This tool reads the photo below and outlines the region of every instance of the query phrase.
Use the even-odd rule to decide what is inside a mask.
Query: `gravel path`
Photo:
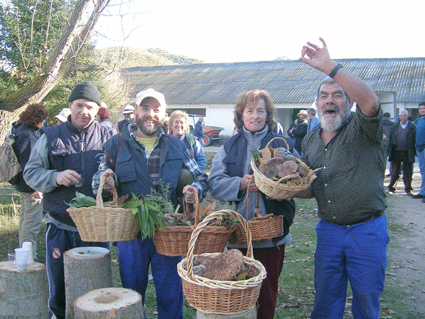
[[[425,318],[425,203],[420,199],[414,199],[404,193],[404,183],[400,181],[395,195],[387,195],[387,213],[390,220],[393,218],[396,223],[402,226],[401,229],[392,229],[391,234],[391,241],[388,251],[390,262],[387,268],[386,285],[396,285],[401,291],[405,293],[404,303],[407,308],[418,313],[417,318]],[[413,188],[416,195],[420,187],[421,177],[416,163],[414,174]],[[389,183],[389,177],[386,177],[384,185],[386,191]]]

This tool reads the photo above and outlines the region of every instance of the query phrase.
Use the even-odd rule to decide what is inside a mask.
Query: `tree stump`
[[[26,318],[45,319],[49,317],[48,300],[48,282],[46,274],[46,268],[44,264],[35,262],[27,266],[26,271],[18,271],[16,264],[12,261],[0,262],[0,318]]]
[[[73,310],[74,301],[80,296],[92,290],[101,288],[112,287],[111,253],[108,249],[99,247],[79,247],[66,251],[64,255],[65,295],[66,295],[66,318],[70,319],[74,318],[74,308]]]
[[[208,313],[204,313],[198,310],[197,311],[196,315],[196,319],[255,319],[257,318],[257,314],[256,305],[254,305],[254,306],[247,310],[239,313],[233,314],[228,314]]]
[[[74,311],[75,319],[102,319],[106,318],[123,319],[144,319],[144,308],[141,296],[138,292],[129,289],[113,287],[114,288],[108,288],[93,290],[77,298],[74,304]]]

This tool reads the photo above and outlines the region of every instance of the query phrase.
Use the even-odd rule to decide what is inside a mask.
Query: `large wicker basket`
[[[165,230],[161,228],[157,228],[155,235],[153,236],[153,240],[157,253],[168,256],[186,256],[188,250],[188,246],[192,233],[198,224],[199,220],[199,202],[195,201],[195,224],[190,226],[166,226]],[[225,226],[207,226],[201,235],[195,248],[196,254],[206,253],[223,252],[226,245],[232,232],[233,232],[237,226],[233,225],[229,228]]]
[[[106,207],[104,206],[101,194],[103,189],[104,181],[101,181],[96,199],[96,206],[79,208],[68,208],[67,210],[75,224],[82,240],[90,242],[109,242],[128,241],[136,238],[140,230],[140,226],[137,215],[134,215],[130,210],[111,205]],[[117,202],[118,197],[115,187],[113,190],[113,203]]]
[[[230,210],[222,210],[213,213],[205,218],[197,227],[193,232],[189,244],[189,248],[187,256],[177,266],[178,273],[182,279],[184,295],[189,304],[200,311],[207,313],[229,314],[242,312],[254,306],[258,298],[263,280],[266,278],[266,271],[263,265],[258,261],[253,258],[253,251],[250,233],[247,222],[240,214]],[[193,264],[195,244],[200,234],[211,220],[223,215],[230,215],[239,219],[245,232],[246,232],[248,240],[247,256],[244,256],[244,262],[252,276],[249,280],[234,281],[223,281],[213,280],[193,274]],[[212,254],[202,254],[202,256],[216,256],[218,253]]]
[[[308,173],[306,176],[302,177],[297,174],[289,175],[277,180],[270,179],[261,172],[258,168],[253,157],[251,159],[251,167],[254,173],[255,183],[260,191],[271,198],[279,200],[286,199],[291,197],[300,191],[308,188],[316,177],[316,172],[320,169],[311,170],[307,165],[297,158],[292,159],[299,165],[303,167]],[[289,151],[289,146],[284,138],[276,137],[268,142],[264,149],[263,149],[258,152],[262,155],[265,149],[268,149],[270,143],[276,139],[282,139],[285,143]]]

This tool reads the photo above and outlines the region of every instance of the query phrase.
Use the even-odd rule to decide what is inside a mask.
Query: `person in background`
[[[125,126],[130,123],[134,122],[135,112],[133,105],[127,104],[129,105],[126,105],[123,111],[124,118],[122,121],[118,122],[118,131],[121,132],[123,131],[124,126]]]
[[[415,121],[416,127],[416,151],[418,158],[419,167],[422,180],[421,181],[421,187],[419,193],[411,197],[415,198],[421,198],[423,203],[425,203],[425,102],[421,102],[419,105],[419,118]]]
[[[115,126],[110,120],[110,116],[109,112],[106,108],[102,107],[100,107],[98,112],[96,116],[96,119],[101,126],[105,126],[115,131]]]
[[[204,171],[206,166],[206,157],[203,149],[197,137],[190,134],[189,121],[189,117],[187,113],[179,110],[176,110],[171,113],[168,119],[168,129],[170,134],[179,138],[185,143],[191,154],[195,159],[201,171]]]
[[[391,129],[394,124],[394,122],[390,120],[391,114],[387,112],[383,114],[383,138],[384,158],[384,168],[386,171],[386,167],[388,159],[388,153],[389,147],[388,143]],[[390,167],[389,171],[390,173],[386,176],[391,176],[391,161],[390,163]]]
[[[100,125],[95,119],[101,102],[99,90],[90,82],[84,82],[75,86],[69,97],[69,108],[71,112],[69,120],[61,124],[43,129],[44,133],[34,146],[24,171],[24,179],[31,188],[43,193],[43,208],[46,214],[45,218],[47,225],[46,236],[46,265],[49,284],[49,308],[57,319],[65,319],[65,297],[64,264],[63,255],[67,250],[82,246],[93,246],[108,247],[108,243],[94,243],[82,241],[75,225],[66,209],[70,206],[66,205],[76,196],[76,191],[87,196],[93,196],[91,184],[92,177],[96,172],[103,152],[102,145],[116,133],[112,130]]]
[[[97,172],[93,179],[93,191],[97,192],[101,177],[106,179],[104,189],[109,190],[116,184],[119,196],[134,194],[142,198],[154,189],[160,193],[162,184],[170,187],[168,195],[175,207],[182,204],[176,193],[179,176],[182,169],[187,169],[193,176],[193,184],[187,185],[197,189],[200,201],[206,193],[208,187],[206,174],[200,171],[195,159],[191,156],[184,142],[178,138],[166,133],[163,127],[167,115],[164,95],[151,88],[138,93],[136,97],[136,115],[135,123],[131,123],[124,127],[122,134],[114,137],[104,145],[104,156]],[[156,295],[158,315],[158,319],[183,319],[183,297],[182,282],[177,272],[177,264],[183,258],[165,256],[157,253],[152,238],[143,239],[137,238],[132,241],[117,242],[121,280],[123,287],[135,290],[141,294],[144,304],[148,278],[149,267],[151,266]],[[187,203],[195,203],[195,192],[183,189],[184,199]]]
[[[42,223],[43,216],[42,199],[42,193],[36,191],[26,183],[21,172],[18,177],[18,180],[14,187],[20,194],[20,201],[21,209],[19,227],[19,247],[22,247],[23,242],[32,242],[32,252],[34,260],[39,261],[44,261],[42,257],[37,255],[37,239]],[[25,111],[20,114],[19,120],[21,124],[17,129],[15,134],[16,136],[15,142],[17,159],[23,170],[24,169],[30,157],[31,150],[43,132],[43,126],[45,121],[48,117],[49,113],[42,103],[36,103],[28,106]]]
[[[317,117],[316,116],[316,109],[312,108],[308,108],[310,109],[307,109],[307,114],[308,122],[307,133],[309,132],[316,126],[320,123]]]
[[[263,216],[268,214],[283,215],[283,235],[279,237],[253,242],[253,250],[255,258],[263,264],[267,272],[267,277],[262,284],[258,301],[258,307],[257,318],[270,319],[274,317],[277,299],[278,287],[278,280],[283,267],[285,252],[285,244],[292,240],[289,230],[295,214],[295,203],[293,199],[287,200],[275,200],[266,196],[258,190],[250,164],[251,158],[251,148],[262,149],[273,137],[280,137],[285,139],[289,145],[289,151],[294,152],[298,156],[294,148],[294,142],[272,132],[275,109],[268,92],[261,90],[253,90],[240,94],[237,98],[235,109],[234,122],[237,128],[237,133],[227,140],[219,149],[213,160],[209,178],[211,196],[216,199],[237,203],[236,211],[245,217],[248,208],[249,219],[254,217],[257,208]],[[274,148],[287,146],[282,139],[276,139],[269,145]],[[235,245],[229,244],[228,248],[238,248],[246,255],[246,244]],[[250,206],[246,208],[246,199],[248,193]]]
[[[416,129],[415,124],[408,120],[409,116],[407,110],[401,110],[399,114],[400,120],[393,125],[390,132],[388,149],[389,159],[391,163],[391,179],[388,188],[388,194],[394,195],[394,193],[400,176],[401,166],[403,171],[403,179],[405,191],[407,195],[412,196],[413,194],[412,182],[413,170],[413,165],[415,161],[416,151],[415,145],[416,141]]]
[[[284,133],[282,125],[278,122],[279,121],[274,120],[273,127],[272,132],[273,130],[273,133],[283,136]]]
[[[201,117],[200,116],[196,124],[195,125],[193,136],[197,137],[201,144],[201,146],[204,146],[203,137],[203,131],[202,127],[203,123],[203,118]]]
[[[297,115],[298,117],[290,126],[287,132],[290,137],[295,139],[295,148],[299,154],[302,154],[301,149],[301,144],[304,137],[307,133],[308,122],[306,118],[307,118],[307,111],[305,110],[300,110],[300,111]]]
[[[71,113],[70,109],[68,108],[64,108],[60,111],[61,112],[54,117],[57,119],[57,125],[61,124],[67,121],[69,116]]]
[[[315,255],[314,282],[316,293],[311,318],[344,318],[348,281],[352,290],[352,312],[354,318],[378,318],[380,311],[380,296],[384,290],[385,272],[387,264],[387,246],[389,242],[385,212],[386,207],[385,194],[383,189],[384,171],[382,140],[382,112],[378,98],[371,88],[359,78],[343,68],[340,64],[331,59],[325,41],[320,37],[323,47],[309,42],[304,46],[299,60],[329,76],[322,80],[317,92],[316,107],[321,127],[310,132],[302,142],[303,155],[302,160],[312,169],[320,168],[315,179],[309,188],[294,196],[306,198],[315,197],[318,207],[319,222],[316,227],[317,239]],[[350,112],[352,102],[357,103],[356,112]]]

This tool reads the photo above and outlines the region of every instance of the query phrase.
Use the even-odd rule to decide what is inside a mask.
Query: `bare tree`
[[[30,104],[40,102],[61,80],[69,71],[75,63],[79,53],[89,37],[103,11],[111,0],[97,0],[86,23],[83,22],[83,17],[90,5],[91,0],[78,0],[66,28],[59,41],[50,55],[40,74],[20,90],[0,100],[0,123],[2,123],[0,130],[0,138],[2,139],[10,125],[16,118],[18,114]]]

